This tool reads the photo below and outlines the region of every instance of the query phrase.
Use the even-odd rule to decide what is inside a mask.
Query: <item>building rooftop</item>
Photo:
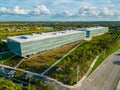
[[[24,42],[32,41],[45,39],[54,37],[58,37],[71,34],[80,33],[84,33],[83,29],[84,30],[96,30],[104,27],[92,27],[90,28],[81,28],[74,30],[70,30],[62,31],[54,32],[44,33],[34,34],[36,33],[26,35],[14,36],[8,37],[8,39],[11,39],[17,42],[23,43]]]
[[[13,40],[21,43],[31,41],[40,40],[54,37],[58,37],[71,34],[78,33],[83,33],[83,31],[77,30],[65,30],[67,31],[54,32],[44,33],[34,34],[36,33],[26,35],[14,36],[8,37],[8,39],[12,39]]]
[[[95,27],[85,28],[88,30],[98,30],[104,28],[100,26]]]

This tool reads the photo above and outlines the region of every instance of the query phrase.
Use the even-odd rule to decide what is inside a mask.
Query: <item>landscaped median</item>
[[[118,33],[106,33],[106,34],[94,37],[92,40],[84,43],[80,46],[74,51],[71,53],[60,62],[56,65],[49,71],[44,75],[46,75],[55,79],[65,84],[69,85],[73,85],[77,83],[77,72],[79,72],[78,76],[79,80],[80,80],[87,71],[89,68],[95,57],[100,54],[101,55],[104,57],[103,59],[115,51],[119,48],[120,32],[116,32]],[[100,63],[98,64],[94,64],[98,66],[103,60],[99,59],[102,57],[100,55],[100,57],[96,63]],[[79,71],[77,68],[79,65]],[[110,53],[107,53],[108,52]]]

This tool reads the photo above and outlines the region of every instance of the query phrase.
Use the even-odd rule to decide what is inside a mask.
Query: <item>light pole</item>
[[[104,59],[105,59],[106,47],[104,50]]]
[[[78,79],[79,71],[79,64],[77,67],[77,85],[78,83],[79,77]]]
[[[3,74],[4,72],[4,67],[1,67]]]
[[[31,90],[30,78],[29,79],[29,90]]]

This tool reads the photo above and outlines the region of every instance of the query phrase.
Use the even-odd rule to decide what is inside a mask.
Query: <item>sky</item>
[[[120,0],[0,0],[0,21],[120,21]]]

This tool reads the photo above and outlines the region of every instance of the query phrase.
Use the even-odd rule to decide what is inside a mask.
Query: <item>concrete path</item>
[[[82,82],[86,79],[93,68],[94,64],[95,64],[99,57],[99,56],[99,55],[95,57],[97,58],[95,58],[87,72],[81,79],[75,86],[77,87],[81,86]]]
[[[116,88],[116,90],[120,90],[120,79]]]
[[[19,67],[19,66],[25,59],[24,57],[15,67],[15,68]]]

